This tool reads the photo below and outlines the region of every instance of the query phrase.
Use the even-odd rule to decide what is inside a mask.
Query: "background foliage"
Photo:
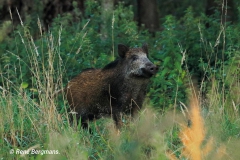
[[[53,64],[54,68],[61,68],[64,85],[70,79],[80,73],[82,69],[95,67],[100,68],[110,62],[117,56],[116,47],[118,43],[124,43],[130,46],[139,46],[144,42],[148,42],[151,53],[150,58],[163,69],[153,80],[149,94],[152,104],[161,109],[171,107],[177,99],[184,101],[186,100],[186,93],[184,84],[187,72],[198,79],[199,83],[204,80],[209,79],[213,72],[217,73],[218,78],[223,79],[222,74],[224,68],[223,64],[227,64],[234,54],[233,49],[237,48],[238,38],[236,33],[239,29],[238,21],[230,21],[232,14],[228,15],[224,15],[227,11],[227,6],[224,8],[219,8],[221,3],[217,1],[210,6],[209,2],[202,2],[200,6],[205,6],[205,10],[198,8],[195,3],[189,2],[173,6],[165,4],[159,5],[159,11],[162,18],[161,23],[161,29],[157,30],[153,33],[152,31],[140,26],[134,19],[139,19],[139,17],[136,6],[128,5],[132,2],[126,1],[115,3],[114,9],[110,9],[106,11],[108,16],[104,16],[103,7],[102,3],[113,3],[110,1],[95,1],[91,0],[83,3],[83,1],[73,1],[72,4],[62,4],[62,12],[53,19],[51,23],[45,24],[47,17],[41,10],[45,10],[49,4],[45,2],[34,2],[40,4],[31,10],[31,15],[27,13],[20,17],[14,17],[18,13],[15,9],[11,12],[14,19],[3,20],[2,33],[9,33],[2,36],[1,51],[1,73],[17,86],[24,84],[28,84],[28,88],[36,88],[32,66],[31,52],[32,46],[36,50],[38,55],[36,59],[42,65],[39,69],[44,71],[44,65],[48,65],[49,36],[53,38]],[[166,5],[170,8],[178,8],[175,14],[169,15],[169,11],[162,9],[162,7]],[[70,5],[71,12],[64,12],[64,5]],[[233,1],[229,1],[228,5],[238,4],[238,2]],[[206,10],[213,10],[213,14],[207,15]],[[238,14],[237,9],[234,5],[233,11]],[[234,15],[232,19],[240,19]],[[46,25],[51,26],[47,31]],[[139,1],[132,4],[142,3]],[[55,64],[60,61],[61,59],[61,64]],[[34,46],[27,45],[28,42]],[[187,8],[185,7],[192,5],[192,7]],[[83,8],[78,6],[83,4]],[[54,6],[56,11],[58,6]],[[17,24],[18,20],[22,23]],[[3,83],[3,78],[0,82]]]

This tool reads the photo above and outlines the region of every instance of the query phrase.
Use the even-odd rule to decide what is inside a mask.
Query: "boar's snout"
[[[142,72],[143,72],[143,76],[147,78],[149,78],[156,74],[158,70],[158,67],[152,63],[147,63],[145,67],[146,68],[141,68]]]

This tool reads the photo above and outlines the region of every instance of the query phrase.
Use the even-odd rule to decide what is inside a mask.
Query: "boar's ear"
[[[129,51],[129,47],[126,46],[122,44],[118,44],[118,53],[121,58],[124,58],[125,54]]]
[[[147,43],[143,43],[142,46],[143,51],[147,54],[148,54],[148,47]]]

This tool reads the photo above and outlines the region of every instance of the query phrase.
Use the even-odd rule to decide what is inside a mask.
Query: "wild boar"
[[[87,69],[71,80],[67,85],[65,89],[66,95],[72,111],[76,112],[76,116],[77,120],[81,118],[81,124],[83,128],[88,128],[88,121],[92,121],[94,119],[98,119],[104,116],[108,115],[112,117],[116,124],[116,128],[120,128],[122,124],[121,113],[133,115],[137,113],[141,108],[146,94],[147,86],[149,83],[151,77],[158,71],[158,67],[151,62],[148,58],[148,48],[146,44],[144,44],[139,48],[130,48],[122,44],[118,44],[118,52],[119,58],[112,62],[108,64],[102,69]]]

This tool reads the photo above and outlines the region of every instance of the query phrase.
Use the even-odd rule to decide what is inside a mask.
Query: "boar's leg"
[[[119,129],[122,127],[123,123],[122,124],[121,114],[122,113],[118,112],[114,114],[113,115],[113,119],[115,122],[116,128]]]
[[[132,103],[131,116],[132,117],[134,118],[137,113],[141,110],[143,104],[144,98],[146,94],[146,91],[144,90],[140,92],[137,97],[136,100],[134,100],[132,99],[131,105]]]
[[[88,132],[92,134],[92,131],[89,127],[88,122],[92,120],[92,117],[91,119],[92,116],[82,116],[81,118],[80,116],[81,123],[81,127],[84,129],[90,131]]]
[[[84,129],[88,129],[89,128],[88,123],[88,119],[82,118],[81,119],[81,127]]]
[[[90,130],[89,131],[91,134],[91,130],[89,129],[88,122],[93,119],[91,117],[93,116],[81,115],[76,114],[78,115],[73,115],[69,116],[69,120],[72,125],[73,125],[74,119],[76,119],[77,127],[79,125],[79,121],[81,126],[81,127],[86,130]]]

